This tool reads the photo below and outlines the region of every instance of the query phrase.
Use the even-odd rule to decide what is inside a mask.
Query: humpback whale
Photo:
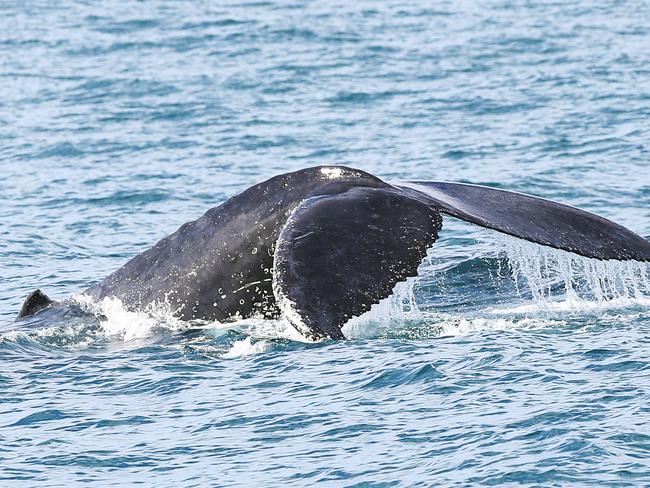
[[[542,245],[601,260],[627,260],[650,261],[650,242],[618,224],[580,209],[530,195],[470,184],[422,181],[388,183],[364,171],[342,166],[318,166],[278,175],[245,190],[178,229],[84,292],[95,300],[114,296],[130,309],[144,310],[157,304],[169,304],[180,319],[228,320],[260,314],[266,317],[283,316],[304,335],[313,339],[343,339],[342,326],[351,318],[369,310],[372,305],[389,296],[397,283],[417,274],[417,268],[441,230],[443,214]],[[38,289],[27,298],[19,314],[19,319],[56,304]]]

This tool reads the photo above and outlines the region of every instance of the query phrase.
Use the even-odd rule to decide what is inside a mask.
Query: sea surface
[[[471,182],[535,194],[596,212],[650,238],[650,5],[643,1],[558,2],[548,1],[140,1],[2,0],[0,14],[0,487],[130,486],[386,486],[650,486],[650,276],[646,264],[598,263],[530,245],[448,218],[418,277],[399,286],[394,296],[346,326],[347,341],[308,342],[282,320],[187,324],[164,312],[147,314],[127,311],[117,302],[92,303],[77,294],[168,234],[251,185],[276,174],[322,164],[347,164],[391,181],[412,179]],[[47,314],[14,323],[24,297],[35,288],[75,304],[58,315]]]

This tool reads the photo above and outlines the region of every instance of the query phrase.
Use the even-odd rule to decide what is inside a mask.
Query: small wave
[[[424,311],[406,320],[394,323],[387,327],[378,326],[373,331],[372,338],[386,339],[415,340],[433,339],[453,337],[460,337],[482,332],[516,330],[534,330],[565,326],[567,322],[559,318],[539,317],[466,317],[443,313],[433,313]]]
[[[447,317],[445,321],[440,325],[439,337],[448,337],[463,336],[482,331],[492,331],[522,329],[539,329],[551,327],[558,327],[566,324],[566,321],[540,318],[525,318],[521,319],[505,318],[455,318]]]
[[[97,326],[92,324],[73,324],[71,325],[60,325],[32,330],[13,330],[0,334],[0,345],[12,344],[14,346],[25,347],[31,350],[47,350],[53,347],[73,351],[78,351],[87,349],[100,340],[97,333]]]
[[[21,323],[17,324],[15,329],[0,334],[0,343],[16,343],[38,348],[49,347],[71,350],[82,350],[116,341],[125,343],[163,335],[168,335],[184,331],[195,326],[194,323],[181,321],[175,317],[170,307],[159,306],[137,312],[128,310],[119,299],[109,298],[96,302],[86,295],[73,295],[65,302],[65,306],[47,309]]]
[[[286,340],[296,342],[309,343],[314,342],[304,336],[285,319],[267,319],[259,317],[255,317],[247,319],[241,319],[236,321],[224,323],[214,322],[205,325],[204,333],[212,333],[221,331],[234,330],[256,339],[275,340]]]

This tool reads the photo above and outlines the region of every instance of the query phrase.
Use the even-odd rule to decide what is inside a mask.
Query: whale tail
[[[176,293],[178,303],[191,310],[185,318],[226,319],[237,315],[246,316],[273,301],[294,326],[314,338],[343,338],[341,327],[351,318],[370,310],[372,305],[391,295],[397,283],[415,275],[427,249],[435,243],[445,214],[522,239],[596,259],[650,261],[650,243],[624,227],[594,214],[555,202],[514,192],[467,184],[418,181],[391,185],[358,170],[336,167],[315,167],[273,178],[249,189],[183,227],[131,261],[87,292],[97,299],[107,296],[117,296],[130,306],[143,306]],[[29,316],[54,304],[40,289],[27,296],[18,318]],[[223,285],[227,293],[215,293]]]
[[[621,225],[599,216],[561,203],[525,194],[477,185],[468,184],[418,181],[401,184],[400,187],[408,191],[416,191],[415,195],[423,196],[442,212],[459,219],[539,244],[601,260],[623,260],[650,261],[650,242]]]
[[[650,242],[618,224],[588,212],[555,202],[523,194],[474,185],[431,182],[414,182],[380,188],[358,187],[339,194],[318,196],[307,199],[294,210],[279,235],[274,256],[273,291],[278,305],[287,319],[300,331],[314,338],[344,338],[340,328],[351,318],[368,311],[373,304],[391,295],[395,284],[417,274],[417,269],[427,250],[436,241],[442,222],[441,212],[475,224],[539,244],[602,260],[627,260],[650,261]]]
[[[41,310],[49,307],[53,302],[53,301],[39,289],[37,289],[29,294],[25,300],[17,317],[18,319],[26,317],[34,314]]]

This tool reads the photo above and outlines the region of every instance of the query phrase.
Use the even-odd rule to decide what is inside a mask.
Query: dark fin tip
[[[39,289],[37,289],[29,294],[27,298],[26,298],[18,315],[18,318],[21,318],[32,315],[41,310],[47,307],[54,302]]]

